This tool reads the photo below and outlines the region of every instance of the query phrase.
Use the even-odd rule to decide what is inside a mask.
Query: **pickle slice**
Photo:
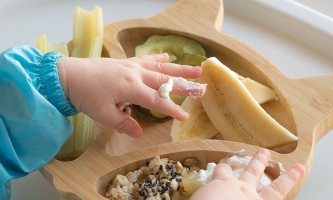
[[[201,45],[196,41],[195,40],[178,35],[164,35],[166,36],[158,35],[154,35],[150,37],[149,37],[146,42],[141,45],[138,45],[135,49],[135,55],[133,56],[154,55],[152,54],[168,53],[169,55],[169,62],[171,62],[177,59],[183,55],[185,53],[190,53],[199,55],[204,56],[206,55],[205,51]]]

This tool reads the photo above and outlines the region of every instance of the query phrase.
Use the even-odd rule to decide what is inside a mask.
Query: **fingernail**
[[[298,165],[294,165],[292,169],[298,173],[299,174],[304,174],[304,167],[300,165],[296,164]]]
[[[140,128],[134,127],[133,128],[131,131],[128,135],[129,135],[134,138],[139,138],[142,134],[142,130]]]
[[[198,72],[201,71],[201,67],[192,67],[192,69],[191,67],[192,71]]]
[[[260,153],[266,156],[266,157],[270,156],[270,154],[269,150],[262,148],[264,149],[260,149]]]
[[[189,113],[184,111],[183,113],[184,117],[189,118],[190,116],[190,114]]]

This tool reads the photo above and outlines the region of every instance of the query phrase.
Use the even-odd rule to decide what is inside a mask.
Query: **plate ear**
[[[224,15],[224,8],[222,0],[209,0],[211,1],[203,0],[180,0],[152,18],[157,18],[161,23],[166,22],[172,21],[179,25],[183,26],[184,25],[189,26],[189,28],[183,28],[186,30],[194,30],[199,28],[202,29],[209,29],[214,28],[219,31],[220,31],[222,27],[222,23]]]

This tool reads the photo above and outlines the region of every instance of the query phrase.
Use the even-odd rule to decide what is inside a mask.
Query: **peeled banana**
[[[208,59],[202,63],[203,74],[199,78],[199,82],[207,84],[207,89],[205,94],[202,98],[202,103],[204,108],[215,127],[223,136],[225,140],[229,140],[257,145],[266,148],[276,148],[295,142],[298,138],[282,126],[269,115],[257,102],[236,74],[217,59],[213,57]]]
[[[183,121],[174,120],[171,129],[171,136],[173,141],[195,139],[209,139],[215,136],[219,132],[211,121],[203,107],[202,102],[200,98],[195,98],[187,97],[183,104],[181,106],[186,112],[190,113],[190,119]],[[235,75],[239,78],[246,88],[257,102],[257,103],[262,104],[272,100],[279,100],[274,90],[253,80],[249,78],[245,78],[235,73]],[[235,141],[239,140],[239,137],[244,137],[240,135],[235,135],[227,137],[225,132],[221,132],[222,136],[224,136],[230,139]],[[246,137],[241,140],[252,144],[252,140]]]
[[[173,141],[185,140],[196,139],[210,139],[219,132],[209,118],[203,106],[200,98],[195,98],[187,97],[181,106],[183,110],[190,114],[190,118],[185,121],[179,121],[175,119],[174,120],[171,127],[171,136]]]

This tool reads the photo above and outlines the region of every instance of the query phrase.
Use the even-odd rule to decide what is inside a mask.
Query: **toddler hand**
[[[133,137],[138,137],[142,135],[142,130],[138,123],[130,116],[118,109],[126,102],[139,105],[148,109],[153,109],[166,114],[178,120],[185,120],[189,118],[189,114],[182,110],[180,106],[167,99],[162,98],[158,91],[157,91],[162,84],[167,82],[172,77],[198,78],[201,74],[201,68],[167,63],[168,58],[168,54],[159,54],[152,56],[145,56],[138,58],[135,57],[127,59],[95,58],[60,58],[58,61],[58,68],[61,84],[65,93],[68,98],[78,111],[85,113],[96,121],[116,129],[121,133],[125,133]],[[201,97],[205,91],[205,87],[197,83],[189,83],[184,87],[185,82],[180,79],[175,79],[172,94],[185,96],[196,94]]]
[[[270,158],[270,152],[265,149],[260,149],[256,154],[240,176],[239,179],[233,178],[232,170],[230,166],[221,162],[216,166],[212,176],[212,180],[192,195],[191,200],[200,200],[204,199],[215,200],[244,199],[253,199],[258,200],[262,199],[277,200],[283,200],[289,192],[304,175],[305,171],[304,167],[301,165],[295,165],[288,171],[281,175],[270,184],[258,192],[257,189],[261,177],[267,165]]]

